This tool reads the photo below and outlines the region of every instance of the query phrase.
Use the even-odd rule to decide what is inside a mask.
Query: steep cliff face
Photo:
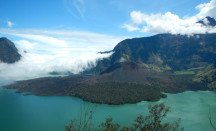
[[[14,43],[13,43],[9,40],[7,38],[3,37],[4,38],[0,38],[0,62],[9,63],[13,63],[20,60],[21,56],[18,52],[17,48],[15,47]]]

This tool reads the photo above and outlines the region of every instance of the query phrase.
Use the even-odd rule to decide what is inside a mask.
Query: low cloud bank
[[[37,77],[42,75],[46,75],[51,72],[55,71],[63,73],[70,72],[76,74],[81,72],[87,69],[89,69],[95,66],[96,66],[97,60],[99,60],[110,56],[112,54],[82,54],[78,56],[74,57],[73,55],[42,55],[27,53],[22,53],[22,59],[18,62],[14,64],[12,64],[0,63],[0,85],[4,85],[12,83],[14,81],[21,80],[29,78]]]
[[[165,33],[189,35],[194,34],[215,33],[216,33],[216,27],[208,26],[204,26],[201,24],[196,22],[202,19],[207,23],[206,19],[203,19],[207,16],[211,16],[210,17],[216,18],[216,0],[212,0],[208,3],[204,3],[199,5],[194,8],[200,11],[199,12],[199,13],[195,15],[190,17],[186,16],[183,18],[179,18],[179,16],[170,12],[166,12],[165,14],[158,13],[160,14],[150,14],[143,13],[139,11],[132,11],[130,15],[132,23],[128,24],[124,24],[122,28],[126,28],[129,32],[139,30],[140,32],[157,34],[158,33]]]
[[[55,71],[64,73],[69,72],[76,74],[96,66],[98,60],[108,57],[113,53],[107,54],[97,54],[97,52],[104,51],[113,50],[114,46],[127,37],[118,37],[80,31],[70,31],[48,30],[36,30],[30,29],[20,30],[4,29],[0,29],[0,33],[15,36],[22,39],[15,40],[13,41],[18,49],[22,56],[21,60],[13,64],[0,63],[0,85],[8,84],[14,81],[35,77],[46,75],[51,72]]]

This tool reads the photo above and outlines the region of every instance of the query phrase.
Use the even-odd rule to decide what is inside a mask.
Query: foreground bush
[[[85,111],[84,115],[83,115],[79,117],[81,118],[72,120],[70,124],[66,126],[65,131],[120,131],[118,130],[123,131],[181,131],[185,129],[180,126],[181,119],[179,118],[177,121],[164,123],[162,121],[165,116],[166,118],[167,113],[170,112],[170,107],[165,107],[164,103],[163,103],[152,106],[150,104],[148,108],[150,114],[147,116],[143,117],[142,115],[138,116],[135,120],[135,123],[131,125],[133,126],[127,127],[125,126],[120,129],[120,124],[116,123],[115,124],[112,120],[114,119],[111,117],[106,119],[106,121],[101,123],[101,124],[99,127],[99,129],[94,128],[94,124],[92,122],[93,115],[94,111],[88,109],[83,111]]]

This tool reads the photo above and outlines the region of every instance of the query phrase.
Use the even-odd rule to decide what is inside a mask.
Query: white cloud
[[[204,18],[203,21],[205,25],[208,25],[210,23],[207,18]]]
[[[70,6],[73,4],[71,2],[73,1],[67,0],[63,0],[64,4],[66,8],[69,13],[76,17],[76,16],[72,11],[70,8]]]
[[[10,84],[11,82],[28,78],[37,77],[43,75],[47,75],[47,73],[54,71],[62,72],[67,72],[69,71],[76,74],[85,70],[85,69],[89,69],[95,66],[96,65],[96,61],[103,58],[107,57],[111,54],[83,54],[77,57],[78,56],[74,57],[71,53],[70,55],[66,54],[62,55],[41,55],[29,53],[21,53],[22,57],[22,59],[14,64],[10,64],[0,63],[0,85]]]
[[[14,41],[17,45],[18,50],[22,52],[26,51],[29,52],[35,48],[33,47],[39,44],[37,43],[30,43],[29,41],[25,40],[22,40],[18,41]]]
[[[125,24],[121,27],[124,28],[125,28],[130,32],[137,30],[141,30],[139,29],[141,28],[133,26],[133,24]]]
[[[73,0],[73,4],[80,14],[83,19],[85,20],[84,16],[85,10],[84,0]]]
[[[201,4],[195,7],[196,9],[200,11],[196,16],[198,19],[202,19],[207,16],[210,16],[216,18],[216,0],[212,0],[208,3]]]
[[[39,30],[29,29],[21,30],[5,29],[1,29],[0,27],[0,33],[14,35],[23,38],[35,41],[39,44],[33,47],[38,50],[39,49],[49,51],[57,51],[62,50],[73,51],[71,52],[78,54],[76,53],[81,54],[86,52],[95,53],[102,51],[112,50],[116,44],[125,39],[129,37],[119,37],[100,34],[82,31],[78,31],[58,30]]]
[[[76,9],[84,20],[85,20],[84,14],[85,12],[85,4],[84,0],[63,0],[65,6],[68,11],[69,12],[74,16],[76,16],[72,10],[75,6]]]
[[[18,34],[14,33],[13,35],[13,33],[10,35],[18,36],[24,38],[25,38],[36,41],[51,45],[58,47],[67,47],[67,43],[63,40],[61,40],[48,36],[39,35],[25,34]]]
[[[9,27],[13,27],[15,24],[8,20],[6,21]]]
[[[178,15],[167,12],[164,14],[158,13],[160,14],[150,14],[142,13],[139,11],[135,11],[131,12],[130,16],[132,21],[132,23],[128,24],[124,24],[123,28],[124,26],[128,31],[132,31],[139,30],[140,26],[142,26],[141,32],[150,33],[163,33],[182,34],[205,33],[207,32],[212,33],[216,33],[216,27],[211,27],[207,26],[207,27],[197,23],[196,22],[208,16],[216,18],[216,0],[212,0],[208,3],[201,4],[196,7],[196,9],[200,11],[199,13],[194,16],[190,17],[186,16],[181,19]],[[204,23],[208,22],[205,18]]]
[[[139,12],[141,11],[135,11],[131,12],[130,16],[132,21],[134,21],[132,22],[138,25],[143,23],[144,19],[146,16],[146,14],[144,13]]]
[[[22,79],[28,77],[32,77],[40,75],[44,75],[52,71],[65,72],[69,71],[73,73],[78,73],[95,66],[97,60],[102,59],[111,55],[112,54],[97,54],[97,52],[102,51],[106,51],[111,50],[121,41],[128,37],[118,37],[88,32],[80,31],[70,31],[48,30],[38,30],[28,29],[22,30],[4,29],[0,29],[0,33],[12,35],[17,36],[22,39],[14,41],[17,46],[22,57],[20,61],[14,64],[10,64],[0,63],[0,84],[2,83],[7,84],[9,79],[9,81]],[[27,53],[22,52],[27,50]]]

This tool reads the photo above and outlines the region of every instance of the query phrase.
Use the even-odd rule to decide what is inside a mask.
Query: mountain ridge
[[[98,62],[97,66],[89,71],[96,74],[102,71],[108,67],[119,62],[122,58],[124,62],[125,61],[133,61],[146,68],[151,71],[161,72],[172,71],[176,71],[205,66],[205,65],[212,64],[216,55],[216,33],[212,34],[197,34],[193,36],[189,37],[185,35],[160,34],[148,37],[136,38],[123,40],[116,45],[113,50],[114,52],[109,58],[105,58]]]
[[[203,19],[195,23],[199,23],[205,26],[214,26],[212,27],[216,26],[216,22],[214,18],[208,16]]]
[[[112,51],[115,52],[108,58],[106,58],[98,62],[97,66],[88,71],[95,74],[99,73],[108,67],[120,61],[133,61],[137,63],[141,66],[151,71],[162,72],[172,72],[190,69],[191,68],[204,67],[209,65],[213,63],[216,65],[216,33],[206,34],[193,34],[192,36],[184,35],[174,35],[167,33],[163,34],[158,34],[148,37],[142,37],[138,38],[126,39],[120,42],[116,45]],[[203,19],[195,23],[199,23],[205,26],[212,26],[212,27],[216,26],[216,22],[214,18],[208,16]]]
[[[5,37],[1,37],[3,38],[0,38],[0,61],[4,62],[5,63],[14,63],[20,60],[21,59],[21,55],[18,53],[18,49],[15,47],[14,43],[9,40]]]

